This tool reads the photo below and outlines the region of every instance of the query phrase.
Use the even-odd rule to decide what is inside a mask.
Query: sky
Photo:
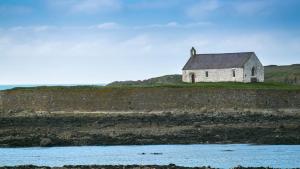
[[[196,47],[197,53],[210,53],[243,52],[254,51],[264,65],[283,65],[300,63],[300,0],[294,0],[160,0],[0,0],[0,84],[93,84],[108,83],[113,81],[145,79],[168,74],[180,74],[182,68],[189,57],[189,51],[192,46]]]

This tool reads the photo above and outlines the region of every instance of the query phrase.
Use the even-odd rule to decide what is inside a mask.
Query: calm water
[[[17,87],[34,87],[37,85],[0,85],[0,90],[4,90],[11,89]]]
[[[239,165],[248,166],[265,166],[285,168],[300,167],[300,145],[260,145],[262,146],[240,144],[224,145],[207,145],[157,145],[135,146],[93,146],[71,147],[34,148],[0,148],[0,165],[3,166],[7,165],[9,166],[29,164],[52,166],[75,165],[82,165],[97,164],[101,165],[110,164],[149,164],[166,165],[170,163],[183,166],[210,166],[222,168],[228,168]]]
[[[70,86],[85,85],[94,85],[103,86],[107,84],[101,83],[99,84],[38,84],[34,85],[28,84],[12,85],[0,85],[0,90],[4,90],[11,89],[17,87],[30,87],[45,86]]]

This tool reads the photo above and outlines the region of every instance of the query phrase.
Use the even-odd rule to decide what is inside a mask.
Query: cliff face
[[[44,89],[21,89],[4,91],[0,92],[0,111],[5,112],[36,111],[130,111],[134,110],[141,111],[164,110],[217,110],[229,108],[234,109],[268,109],[291,108],[300,108],[300,90],[273,90],[233,89],[212,89],[190,88],[170,88],[166,87],[148,88],[140,88],[113,88],[91,89],[66,89],[62,90],[54,89],[50,90]]]

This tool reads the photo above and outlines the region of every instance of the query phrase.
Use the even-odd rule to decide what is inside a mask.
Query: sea
[[[11,89],[18,87],[30,87],[45,86],[84,86],[88,85],[99,86],[104,86],[107,84],[101,83],[99,84],[25,84],[9,85],[0,85],[0,90],[4,90]]]
[[[161,165],[176,164],[176,165],[192,167],[199,166],[208,166],[220,168],[231,168],[240,165],[247,167],[257,167],[261,166],[265,167],[282,168],[300,168],[300,145],[260,145],[238,144],[195,144],[193,145],[143,145],[109,146],[86,146],[64,147],[54,147],[44,148],[40,147],[22,148],[0,148],[0,166],[28,165],[29,164],[43,166],[83,165],[131,165],[135,164],[142,165]]]

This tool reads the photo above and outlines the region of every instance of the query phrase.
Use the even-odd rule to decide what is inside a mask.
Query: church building
[[[192,47],[190,53],[190,57],[185,65],[182,70],[182,78],[183,82],[193,83],[200,82],[243,82],[247,83],[252,82],[264,82],[264,67],[254,52],[223,53],[203,54],[197,54],[195,49]]]

